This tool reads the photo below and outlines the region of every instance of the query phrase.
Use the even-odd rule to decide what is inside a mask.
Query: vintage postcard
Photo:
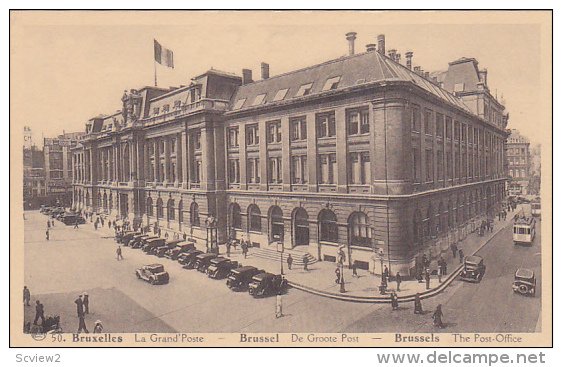
[[[552,344],[552,17],[551,11],[14,11],[10,12],[10,147],[11,151],[10,336],[11,346],[44,347],[124,346],[143,347],[266,347],[413,347],[546,347]]]

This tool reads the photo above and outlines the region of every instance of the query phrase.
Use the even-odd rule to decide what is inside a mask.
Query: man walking
[[[74,225],[74,229],[78,229],[79,228],[78,225],[78,219],[75,219]]]
[[[89,331],[88,331],[85,323],[85,319],[84,314],[78,316],[79,322],[78,330],[77,333],[81,333],[83,330],[85,333],[89,333]]]
[[[387,266],[385,264],[383,273],[383,277],[386,283],[387,281],[388,283],[389,277],[389,270]]]
[[[464,253],[462,249],[459,249],[459,260],[461,264],[463,263],[464,255]]]
[[[456,256],[458,248],[456,244],[454,243],[450,245],[452,253],[453,254],[453,258],[456,258]]]
[[[425,274],[425,280],[426,286],[426,290],[429,290],[430,288],[430,274],[429,269],[426,269]]]
[[[50,237],[50,233],[49,228],[47,228],[46,233],[46,240],[49,241]]]
[[[360,278],[359,277],[357,271],[357,266],[356,262],[353,262],[352,265],[352,277]]]
[[[89,297],[88,293],[84,292],[83,299],[84,312],[85,314],[89,314]]]
[[[116,250],[117,260],[120,261],[118,260],[122,260],[124,259],[122,255],[122,250],[120,244]]]
[[[26,285],[25,287],[24,285],[23,294],[23,299],[24,305],[29,306],[30,306],[30,292]]]
[[[306,271],[310,270],[308,268],[308,263],[309,261],[307,256],[305,255],[303,255],[302,262],[303,260],[304,270]]]
[[[292,254],[289,254],[286,261],[287,261],[287,265],[289,270],[291,270],[292,269],[293,259],[291,255]]]
[[[83,298],[82,300],[83,295],[81,293],[75,301],[78,318],[79,317],[84,315],[84,313]]]
[[[42,326],[45,322],[44,311],[44,307],[42,303],[38,300],[36,302],[36,313],[33,325],[37,325],[38,318],[39,319],[41,319],[41,324]]]
[[[49,219],[47,221],[47,228],[50,228],[51,227],[51,223]]]
[[[226,251],[227,257],[230,257],[231,251],[231,240],[228,240],[226,244]]]
[[[401,276],[399,272],[397,272],[396,275],[396,282],[397,286],[396,290],[399,291],[400,291],[400,285],[402,281],[402,280]]]

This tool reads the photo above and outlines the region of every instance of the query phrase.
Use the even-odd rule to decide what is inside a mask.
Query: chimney
[[[386,54],[385,49],[385,36],[384,34],[380,34],[377,38],[378,48],[378,52],[384,55]]]
[[[429,79],[430,73],[426,71],[425,73],[424,71],[424,77],[427,79]]]
[[[421,70],[421,67],[419,66],[415,66],[414,68],[414,72],[418,74],[420,74]]]
[[[261,78],[264,79],[264,80],[269,78],[269,64],[264,62],[262,62],[261,65]]]
[[[389,49],[388,55],[391,59],[391,60],[395,61],[396,59],[395,60],[396,54],[396,49],[391,49],[390,51]]]
[[[405,53],[406,63],[406,67],[411,70],[412,68],[412,62],[413,52],[411,51],[409,51]]]
[[[366,51],[368,52],[372,52],[376,51],[376,44],[367,44],[366,47]]]
[[[484,83],[485,86],[487,86],[487,69],[481,69],[483,70],[479,70],[479,76],[480,82]]]
[[[398,63],[402,62],[401,61],[401,54],[399,53],[396,54],[396,60],[394,60]]]
[[[357,33],[355,32],[349,32],[347,33],[346,34],[346,38],[348,42],[349,48],[349,56],[354,55],[355,51],[354,50],[354,44],[356,37]]]
[[[252,70],[250,69],[243,69],[242,72],[242,83],[243,85],[248,84],[253,82],[252,77]]]

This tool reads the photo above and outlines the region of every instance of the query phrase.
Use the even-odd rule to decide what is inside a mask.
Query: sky
[[[544,140],[544,131],[550,131],[551,121],[545,114],[545,98],[550,98],[548,81],[550,70],[545,70],[550,58],[549,42],[537,16],[515,12],[462,13],[442,12],[302,12],[31,12],[11,14],[11,128],[20,131],[25,126],[32,127],[34,144],[41,145],[41,137],[55,136],[64,132],[83,131],[87,119],[102,114],[111,114],[120,108],[120,99],[124,90],[154,84],[153,38],[174,52],[175,69],[167,69],[157,64],[158,87],[178,86],[189,83],[191,78],[213,68],[241,75],[242,68],[253,69],[254,79],[259,78],[261,61],[269,63],[272,76],[346,55],[348,48],[344,33],[357,31],[356,52],[363,52],[367,43],[376,43],[377,34],[386,34],[386,50],[396,48],[403,58],[406,51],[414,51],[413,64],[421,66],[425,71],[446,70],[449,62],[464,56],[477,58],[480,67],[488,69],[488,84],[492,93],[504,98],[506,107],[510,114],[509,127],[518,129],[535,143]]]

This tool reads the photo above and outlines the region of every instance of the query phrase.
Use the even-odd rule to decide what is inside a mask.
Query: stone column
[[[339,108],[335,110],[336,136],[336,151],[337,173],[334,174],[337,176],[337,192],[342,193],[347,193],[348,189],[347,150],[347,140],[346,117],[345,108]]]
[[[290,117],[286,116],[281,119],[282,143],[282,171],[283,191],[291,191],[291,164],[290,141],[290,125],[289,118]],[[288,239],[291,237],[284,237]]]
[[[201,189],[206,190],[214,190],[215,187],[214,183],[215,177],[214,168],[215,170],[214,153],[214,135],[212,126],[207,126],[201,129],[201,138],[202,160],[202,166]]]
[[[160,167],[159,169],[160,161],[160,148],[159,139],[155,137],[154,142],[154,177],[153,181],[154,183],[161,182],[160,177]]]
[[[181,134],[181,140],[179,140],[178,152],[182,151],[181,152],[181,156],[182,178],[182,187],[187,190],[188,186],[188,177],[189,179],[188,172],[189,172],[188,167],[188,159],[189,159],[187,147],[188,147],[187,142],[187,134],[184,128]]]
[[[245,190],[247,189],[247,163],[246,140],[246,132],[244,123],[239,123],[239,150],[240,184],[240,189]]]
[[[163,181],[164,185],[168,183],[169,179],[170,161],[170,144],[169,137],[165,137],[163,138],[164,144],[164,164]]]
[[[316,114],[311,112],[306,114],[307,134],[307,153],[308,175],[309,173],[308,182],[308,187],[309,191],[314,192],[318,192],[318,180],[317,171],[318,165],[316,129]]]

